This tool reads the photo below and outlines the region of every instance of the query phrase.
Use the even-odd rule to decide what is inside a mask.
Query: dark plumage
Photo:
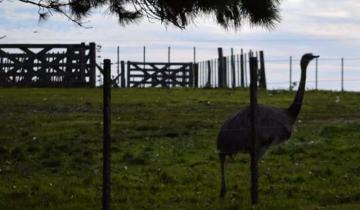
[[[301,67],[301,77],[299,87],[293,102],[288,108],[279,108],[262,105],[258,105],[256,114],[257,142],[258,147],[256,148],[256,152],[258,160],[261,159],[269,147],[283,142],[289,139],[291,135],[293,125],[300,111],[305,90],[306,72],[307,67],[311,60],[318,57],[309,53],[302,56],[300,63]],[[221,187],[220,196],[224,197],[226,192],[225,177],[225,163],[226,155],[230,156],[239,152],[250,152],[251,144],[250,108],[251,107],[245,107],[233,116],[226,120],[223,124],[220,130],[217,141],[217,150],[218,148],[221,167]]]

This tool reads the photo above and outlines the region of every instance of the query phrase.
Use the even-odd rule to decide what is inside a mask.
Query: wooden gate
[[[127,66],[127,87],[167,87],[165,88],[174,87],[193,87],[193,77],[194,63],[154,63],[132,62],[128,61]]]
[[[91,43],[88,45],[82,44],[0,44],[0,86],[10,86],[43,87],[81,87],[88,86],[95,87],[96,80],[95,70],[96,72],[96,60],[95,43]]]

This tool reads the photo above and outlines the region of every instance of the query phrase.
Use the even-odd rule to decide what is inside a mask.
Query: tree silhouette
[[[226,28],[239,28],[245,21],[253,25],[258,25],[271,28],[280,20],[278,8],[281,0],[18,0],[12,2],[20,2],[33,5],[39,8],[38,13],[40,20],[48,19],[53,13],[59,13],[80,26],[84,27],[82,20],[86,17],[91,15],[91,10],[95,8],[102,7],[108,8],[109,13],[117,16],[120,24],[125,25],[136,22],[143,17],[159,20],[165,24],[172,24],[180,28],[184,28],[197,17],[204,14],[213,17],[217,23]]]

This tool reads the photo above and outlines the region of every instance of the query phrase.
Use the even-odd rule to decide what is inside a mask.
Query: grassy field
[[[113,90],[112,198],[113,209],[247,209],[251,208],[249,192],[250,185],[249,158],[246,154],[237,155],[227,166],[228,180],[228,194],[224,200],[219,200],[220,171],[215,145],[215,140],[221,123],[229,116],[248,103],[248,90],[154,89]],[[0,89],[0,209],[5,210],[32,209],[101,209],[102,160],[102,121],[101,100],[102,94],[100,89]],[[288,143],[271,149],[260,164],[260,204],[254,209],[307,209],[360,209],[360,93],[306,92],[303,108],[295,127],[293,136]],[[281,91],[259,92],[259,103],[281,107],[285,107],[292,101],[293,93]]]

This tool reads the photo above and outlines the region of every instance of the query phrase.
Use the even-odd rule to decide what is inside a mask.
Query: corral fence
[[[215,58],[201,61],[193,62],[193,76],[193,88],[228,88],[249,87],[250,80],[249,73],[249,62],[250,52],[242,53],[224,56],[223,59]],[[307,89],[318,90],[338,90],[342,91],[349,90],[359,90],[360,74],[359,68],[360,64],[360,58],[347,58],[341,57],[337,58],[325,57],[320,57],[311,62],[307,70],[307,78],[306,85]],[[258,87],[265,89],[284,89],[293,90],[297,87],[300,76],[300,58],[295,58],[292,56],[285,58],[265,58],[265,53],[261,52],[253,52],[253,56],[257,58],[258,66],[258,72],[257,81]],[[127,88],[127,62],[122,61],[112,63],[113,69],[112,74],[117,80],[113,82],[113,86]],[[122,81],[120,79],[121,72],[124,72],[124,77]],[[151,85],[140,85],[136,87],[151,87]],[[139,62],[135,63],[141,63],[140,67],[147,63]]]
[[[118,66],[117,74],[113,76],[112,83],[114,87],[129,88],[164,87],[168,88],[173,87],[213,88],[227,88],[248,87],[247,70],[247,56],[253,56],[258,57],[259,63],[259,67],[258,71],[259,75],[258,80],[258,86],[266,89],[265,64],[263,51],[246,54],[241,51],[241,54],[235,55],[232,50],[230,56],[224,56],[222,48],[218,48],[218,58],[197,62],[187,62],[183,63],[175,62],[149,62],[119,61],[113,64]]]
[[[0,86],[7,87],[15,86],[18,87],[95,87],[96,83],[96,46],[94,42],[87,45],[84,42],[80,44],[0,44]]]
[[[194,65],[191,63],[152,63],[132,62],[128,61],[127,64],[127,87],[167,87],[165,88],[174,87],[194,87],[193,78],[194,70]]]
[[[247,55],[242,49],[240,54],[234,54],[234,50],[231,48],[231,54],[227,56],[224,56],[222,48],[218,48],[218,58],[216,58],[198,62],[198,69],[197,76],[198,74],[197,83],[197,87],[202,88],[227,88],[248,87],[248,58],[253,56],[257,58],[259,68],[257,70],[258,73],[257,82],[258,87],[266,89],[267,85],[266,84],[264,51],[254,52],[250,51]]]
[[[100,83],[96,83],[96,74],[97,68],[102,73],[100,65],[96,64],[96,43],[82,44],[0,44],[0,87],[94,87]],[[149,87],[191,87],[195,88],[210,87],[237,87],[236,77],[240,77],[240,66],[244,66],[245,59],[239,60],[242,55],[233,55],[226,57],[222,55],[222,49],[219,47],[219,58],[212,60],[200,62],[144,62],[124,61],[118,62],[118,70],[117,75],[113,76],[112,83],[114,87],[130,88]],[[241,77],[243,82],[245,75],[243,67],[241,70]]]
[[[100,63],[96,63],[97,47],[95,43],[81,44],[0,44],[0,87],[94,87],[102,85]],[[114,66],[112,73],[112,86],[122,88],[137,88],[160,87],[170,88],[177,87],[208,88],[226,88],[249,87],[249,61],[250,53],[242,50],[235,54],[233,48],[229,54],[224,55],[222,48],[218,48],[218,56],[212,59],[196,61],[196,51],[194,46],[194,60],[186,62],[170,62],[170,46],[168,50],[168,62],[145,62],[145,48],[143,61],[120,61],[118,48],[118,59],[110,65]],[[311,89],[352,90],[358,90],[360,78],[358,67],[360,63],[360,58],[327,58],[321,57],[309,65],[307,77],[307,88]],[[258,62],[258,72],[257,83],[259,88],[282,89],[293,90],[298,84],[299,73],[298,58],[289,57],[285,58],[264,58],[264,52],[260,51],[252,53]]]
[[[113,87],[128,88],[135,88],[158,87],[162,87],[166,88],[175,87],[194,87],[194,73],[197,66],[192,63],[171,63],[149,62],[145,63],[143,62],[121,61],[119,63],[116,77],[112,75],[111,83]],[[104,74],[104,70],[101,65],[97,64],[97,67],[101,74],[99,77]]]

